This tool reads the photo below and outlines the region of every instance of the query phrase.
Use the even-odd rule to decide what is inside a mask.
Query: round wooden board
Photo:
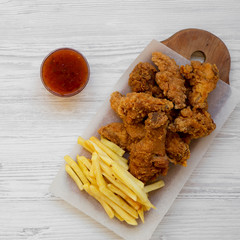
[[[208,62],[214,64],[218,67],[219,71],[220,79],[229,84],[229,76],[231,60],[229,52],[226,46],[223,41],[216,36],[209,32],[204,30],[198,29],[185,29],[176,33],[166,40],[162,41],[163,44],[177,52],[186,58],[190,60],[193,53],[197,51],[202,52],[205,56],[205,62]]]

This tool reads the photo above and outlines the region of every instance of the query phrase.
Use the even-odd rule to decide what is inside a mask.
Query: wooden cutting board
[[[216,36],[211,33],[204,30],[198,29],[185,29],[176,33],[166,40],[162,41],[163,44],[177,52],[181,55],[190,60],[193,53],[198,51],[202,52],[205,57],[205,61],[213,64],[215,63],[219,70],[220,79],[229,84],[229,76],[231,60],[229,52],[226,46],[223,41]]]

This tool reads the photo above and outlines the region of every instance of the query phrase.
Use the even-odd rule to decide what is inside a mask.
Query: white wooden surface
[[[184,1],[170,0],[160,1],[154,0],[148,1],[140,0],[96,1],[70,0],[62,1],[52,0],[35,1],[0,0],[0,240],[19,239],[35,240],[40,239],[56,240],[85,239],[121,239],[91,219],[49,193],[48,188],[63,162],[62,157],[69,152],[74,144],[98,109],[104,99],[111,91],[113,86],[124,71],[152,38],[163,40],[179,30],[191,27],[205,29],[219,36],[226,44],[230,51],[232,62],[230,77],[231,85],[240,90],[240,2],[236,0],[218,0]],[[169,211],[152,236],[152,240],[193,239],[240,239],[240,105],[235,110],[209,149],[207,153],[182,190]],[[49,94],[41,84],[39,73],[41,61],[51,50],[63,46],[69,46],[83,52],[89,61],[91,72],[90,82],[82,93],[72,98],[62,99]]]

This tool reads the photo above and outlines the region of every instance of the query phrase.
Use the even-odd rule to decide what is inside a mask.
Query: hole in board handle
[[[205,54],[203,53],[205,52],[200,51],[196,51],[192,53],[190,60],[193,61],[200,61],[201,63],[205,62],[206,58]]]

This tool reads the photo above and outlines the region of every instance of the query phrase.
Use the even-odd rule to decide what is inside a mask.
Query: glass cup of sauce
[[[48,91],[53,94],[57,96],[64,97],[68,97],[76,95],[84,89],[88,82],[90,73],[90,69],[87,61],[85,57],[79,52],[73,49],[69,48],[60,48],[50,53],[43,61],[41,68],[41,79],[43,84]]]

